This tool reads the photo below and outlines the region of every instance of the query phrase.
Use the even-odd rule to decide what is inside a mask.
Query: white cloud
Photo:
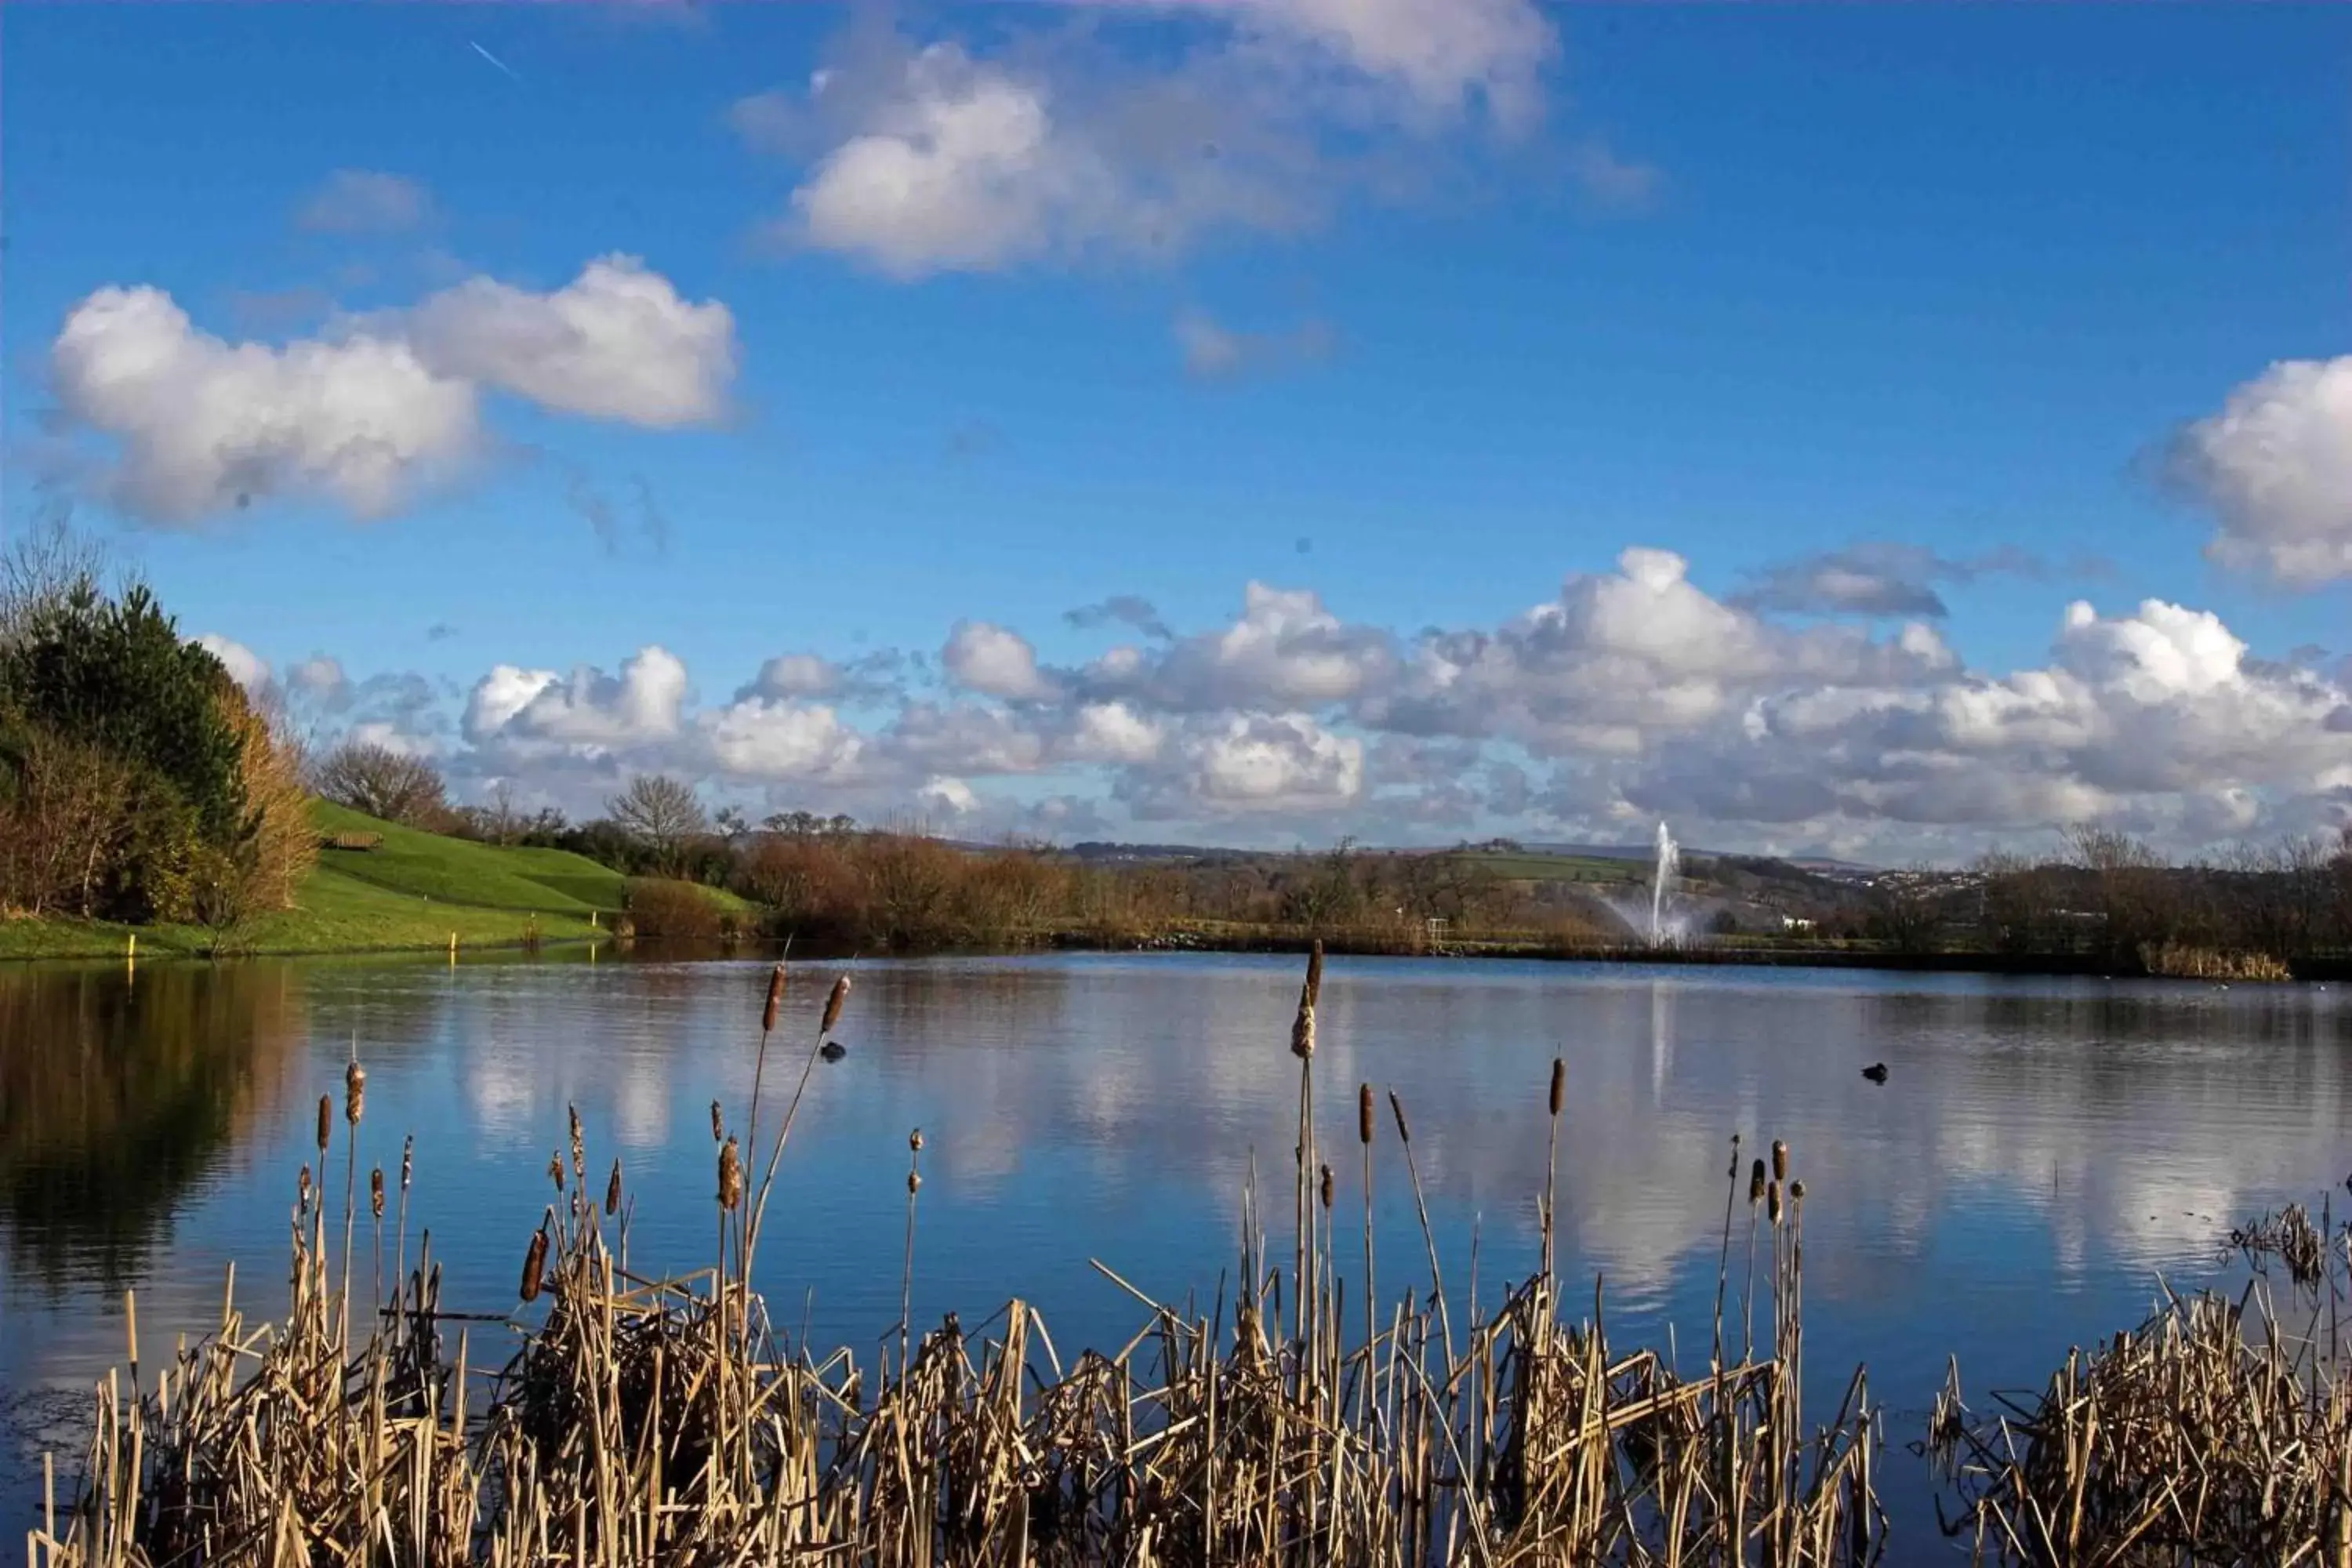
[[[290,667],[288,675],[288,685],[297,691],[317,700],[331,699],[349,684],[342,666],[336,658],[319,653]]]
[[[1193,726],[1178,737],[1173,755],[1163,768],[1129,772],[1119,786],[1140,815],[1192,816],[1240,814],[1288,815],[1345,808],[1361,795],[1364,778],[1364,748],[1361,740],[1332,733],[1307,716],[1297,714],[1235,715],[1220,722]]]
[[[1601,138],[1588,136],[1570,150],[1567,165],[1570,177],[1591,204],[1628,213],[1645,208],[1655,200],[1664,184],[1664,174],[1654,165],[1620,156]]]
[[[1539,74],[1558,52],[1558,37],[1531,0],[1220,0],[1222,5],[1269,34],[1310,41],[1369,77],[1397,84],[1427,109],[1452,113],[1483,103],[1497,119],[1517,125],[1532,118],[1540,109]]]
[[[1040,674],[1033,647],[1019,635],[986,622],[966,621],[956,624],[942,651],[942,662],[949,676],[960,685],[980,693],[1013,700],[1039,699],[1048,694],[1050,686]]]
[[[846,781],[856,777],[867,745],[866,739],[844,724],[831,707],[755,697],[740,700],[706,720],[705,737],[717,770],[734,778],[769,782],[822,779]]]
[[[737,358],[731,316],[723,303],[688,304],[667,280],[627,257],[593,261],[570,286],[543,296],[477,277],[414,308],[342,322],[335,335],[273,345],[226,342],[198,331],[168,294],[150,287],[100,289],[75,306],[50,351],[51,379],[66,414],[116,448],[96,488],[110,503],[147,521],[181,524],[266,500],[325,500],[364,519],[382,518],[470,468],[485,447],[478,389],[494,385],[560,412],[666,428],[720,416]]]
[[[235,682],[249,693],[257,695],[270,689],[272,683],[272,672],[268,663],[241,643],[216,634],[205,634],[194,640],[218,659]]]
[[[2231,393],[2221,411],[2189,427],[2175,451],[2180,478],[2218,513],[2221,525],[2208,552],[2226,567],[2263,574],[2287,585],[2307,587],[2352,576],[2352,354],[2326,361],[2284,361]]]
[[[644,647],[614,675],[499,665],[471,688],[453,773],[507,776],[572,802],[634,771],[668,771],[732,787],[772,787],[780,803],[882,820],[907,812],[953,817],[962,834],[1033,830],[1102,837],[1181,829],[1225,841],[1357,832],[1388,843],[1447,839],[1487,830],[1621,838],[1669,816],[1686,840],[1906,858],[2095,819],[2187,849],[2242,835],[2317,830],[2352,816],[2352,677],[2313,660],[2266,661],[2213,613],[2156,599],[2119,612],[2077,601],[2057,620],[2047,658],[2007,674],[1968,668],[1932,626],[1914,620],[1880,637],[1843,626],[1791,626],[1706,592],[1675,552],[1633,547],[1612,572],[1570,576],[1554,597],[1494,627],[1399,634],[1342,619],[1310,591],[1250,584],[1234,621],[1066,669],[1042,668],[1025,637],[991,621],[959,622],[942,661],[961,691],[950,699],[876,684],[863,723],[817,698],[881,655],[838,666],[810,653],[774,659],[728,704],[696,709],[683,663],[659,647]],[[345,725],[387,722],[422,750],[441,745],[413,677],[343,681]],[[990,780],[1027,780],[1014,798],[988,793]]]
[[[660,429],[711,421],[723,416],[737,359],[732,313],[719,301],[688,302],[666,278],[632,257],[614,255],[592,261],[564,288],[542,295],[478,276],[433,296],[406,315],[405,329],[422,358],[443,374],[500,388],[556,411]]]
[[[499,665],[476,685],[468,703],[465,726],[467,737],[478,746],[499,745],[588,754],[615,752],[671,741],[680,733],[688,678],[683,661],[658,646],[646,646],[623,664],[617,679],[581,665],[567,679],[550,671]]]
[[[83,426],[115,440],[119,454],[99,487],[109,502],[153,521],[185,522],[265,498],[328,500],[363,518],[383,517],[420,489],[463,469],[477,455],[480,436],[474,386],[432,371],[403,341],[362,334],[340,342],[298,341],[281,349],[251,342],[233,344],[197,331],[168,294],[153,288],[107,288],[91,294],[71,311],[51,350],[51,377],[63,409]]]
[[[1398,178],[1400,160],[1473,124],[1521,132],[1541,115],[1541,76],[1558,55],[1558,38],[1532,0],[1215,0],[1192,11],[1206,33],[1173,53],[1121,47],[1115,27],[1026,28],[986,58],[946,40],[919,47],[863,32],[800,93],[766,92],[737,103],[732,122],[749,143],[805,158],[787,214],[769,226],[773,240],[853,257],[899,279],[1107,258],[1168,258],[1214,234],[1289,234],[1317,222],[1352,192],[1391,195],[1412,182]],[[1619,190],[1644,175],[1637,164],[1612,163],[1608,177]]]
[[[346,235],[388,235],[404,233],[425,225],[434,214],[431,195],[418,181],[401,175],[375,171],[345,169],[336,171],[304,204],[297,215],[298,226],[309,231]]]
[[[1186,372],[1203,380],[1226,379],[1250,372],[1277,370],[1322,359],[1331,352],[1332,333],[1323,323],[1312,321],[1293,331],[1279,332],[1248,332],[1225,326],[1206,312],[1193,309],[1178,314],[1171,328]]]

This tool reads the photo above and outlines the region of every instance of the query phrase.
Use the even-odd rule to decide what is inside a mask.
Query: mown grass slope
[[[322,836],[376,836],[377,845],[368,849],[323,848],[292,909],[266,916],[234,936],[232,946],[240,952],[283,954],[442,948],[454,934],[464,947],[586,940],[611,927],[611,916],[625,908],[627,878],[583,857],[556,849],[500,847],[408,828],[323,802],[313,802],[313,818]],[[47,919],[0,921],[0,958],[117,957],[125,953],[133,929],[108,922]],[[135,930],[142,955],[211,952],[215,934],[198,927],[158,925]],[[753,906],[721,889],[698,889],[723,914],[749,915]]]

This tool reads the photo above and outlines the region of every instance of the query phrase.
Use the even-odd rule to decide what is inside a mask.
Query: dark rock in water
[[[828,1062],[837,1062],[846,1056],[846,1048],[838,1040],[828,1040],[820,1049],[820,1056]]]
[[[1875,1083],[1884,1084],[1888,1080],[1889,1070],[1884,1062],[1874,1064],[1862,1069],[1863,1076]]]

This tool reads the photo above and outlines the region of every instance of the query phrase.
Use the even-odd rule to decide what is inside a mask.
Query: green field
[[[1607,883],[1647,882],[1650,872],[1648,865],[1638,860],[1525,852],[1473,850],[1462,853],[1458,858],[1497,877],[1511,880]]]
[[[625,878],[580,856],[554,849],[499,847],[410,829],[318,801],[313,816],[323,834],[375,834],[382,843],[369,850],[323,849],[293,909],[266,917],[236,939],[236,950],[261,955],[443,948],[455,933],[461,947],[520,945],[534,932],[549,942],[589,940],[625,906]],[[120,956],[125,952],[133,929],[113,923],[62,920],[0,921],[0,959]],[[158,925],[136,929],[141,954],[198,953],[213,947],[213,933],[197,927]],[[753,907],[730,893],[706,888],[701,892],[726,913],[749,914]]]

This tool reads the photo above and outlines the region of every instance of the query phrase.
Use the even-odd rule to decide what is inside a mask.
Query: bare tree
[[[322,757],[312,770],[312,787],[325,798],[367,815],[404,825],[430,826],[446,814],[446,786],[440,773],[427,762],[373,742],[347,741]]]
[[[614,822],[630,836],[644,842],[652,851],[656,867],[667,874],[674,874],[687,843],[709,830],[709,818],[691,784],[669,775],[646,774],[634,779],[626,790],[607,801],[607,810]]]
[[[62,513],[39,521],[0,552],[0,646],[14,641],[35,615],[82,588],[99,592],[109,558],[102,545],[75,531]]]

